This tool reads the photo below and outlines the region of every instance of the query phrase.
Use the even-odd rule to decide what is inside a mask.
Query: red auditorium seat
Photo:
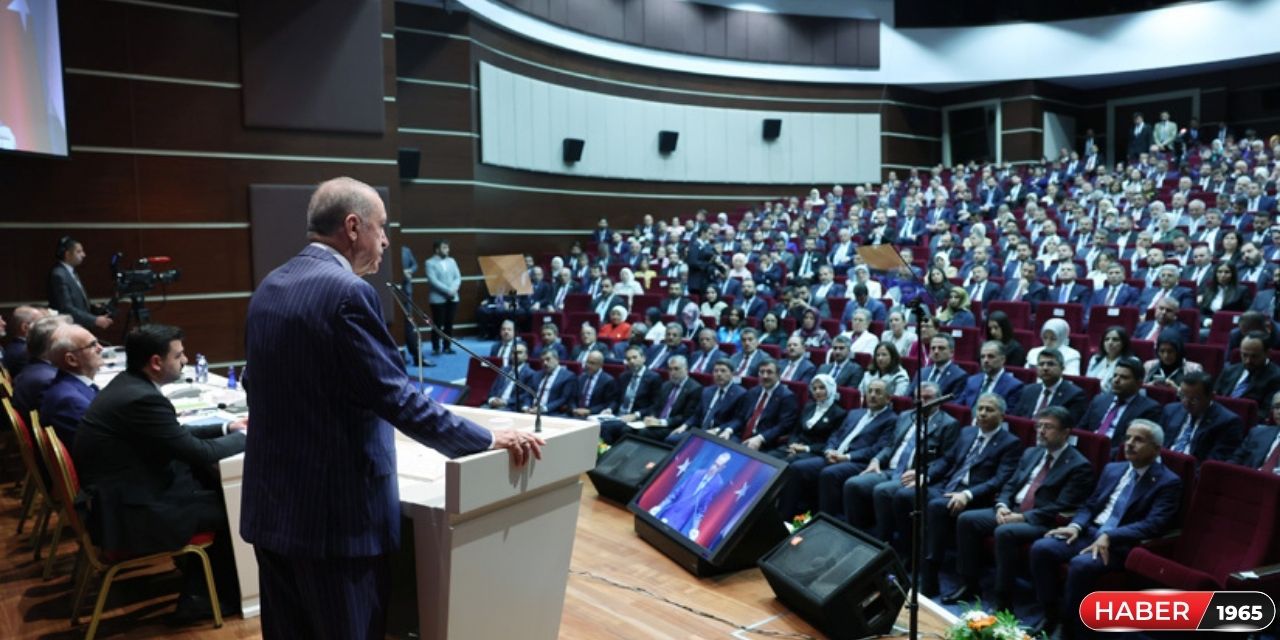
[[[1224,368],[1225,354],[1224,344],[1205,344],[1189,343],[1185,345],[1186,359],[1202,365],[1206,372],[1216,377]]]
[[[1197,473],[1198,461],[1191,455],[1175,452],[1169,449],[1161,449],[1160,456],[1162,463],[1181,478],[1183,485],[1182,507],[1180,511],[1180,517],[1186,514],[1195,490],[1197,479]],[[1124,455],[1121,450],[1120,456]]]
[[[1144,385],[1143,389],[1149,398],[1158,402],[1163,405],[1175,403],[1179,401],[1178,390],[1172,387],[1161,384],[1155,384],[1153,385]]]
[[[1072,429],[1072,437],[1074,441],[1074,445],[1090,462],[1094,468],[1095,481],[1106,465],[1112,459],[1112,446],[1111,439],[1095,432],[1079,429]]]
[[[985,310],[988,316],[993,312],[998,310],[1003,311],[1009,316],[1011,323],[1015,328],[1028,328],[1033,326],[1032,321],[1032,313],[1030,303],[1023,301],[1016,302],[995,300],[987,304]]]
[[[1024,447],[1030,448],[1036,446],[1036,428],[1033,419],[1010,415],[1006,415],[1005,419],[1009,427],[1011,433],[1017,436],[1022,443]]]
[[[1039,325],[1050,318],[1062,318],[1067,322],[1069,327],[1078,330],[1084,327],[1084,306],[1080,304],[1071,304],[1047,303],[1039,304],[1036,314]]]
[[[1105,331],[1110,327],[1118,325],[1123,327],[1132,334],[1137,325],[1141,310],[1137,307],[1130,306],[1116,307],[1104,307],[1096,307],[1091,311],[1087,327],[1087,332],[1090,344],[1100,344]]]
[[[1210,460],[1202,465],[1189,512],[1180,535],[1151,541],[1131,551],[1126,560],[1126,569],[1168,588],[1188,590],[1210,590],[1227,588],[1229,574],[1280,561],[1280,537],[1276,530],[1280,512],[1280,476]]]
[[[839,404],[847,410],[851,410],[862,407],[860,392],[856,389],[849,387],[838,387],[839,399]],[[902,411],[897,410],[895,405],[895,412],[900,413]],[[910,403],[908,403],[908,410],[910,407]]]
[[[1238,324],[1242,312],[1217,311],[1214,315],[1211,322],[1209,335],[1205,343],[1215,345],[1228,345],[1230,333]]]
[[[1258,423],[1259,409],[1255,400],[1244,398],[1234,398],[1227,396],[1215,396],[1214,400],[1241,418],[1245,432]]]

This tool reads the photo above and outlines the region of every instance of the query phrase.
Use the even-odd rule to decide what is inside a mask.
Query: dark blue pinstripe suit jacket
[[[255,545],[280,554],[307,557],[366,557],[390,552],[399,545],[400,512],[392,426],[451,457],[488,448],[493,440],[489,431],[457,416],[412,388],[397,348],[385,326],[375,288],[343,267],[336,257],[312,244],[263,280],[251,300],[247,320],[247,358],[253,373],[247,396],[251,410],[244,472],[241,535]]]

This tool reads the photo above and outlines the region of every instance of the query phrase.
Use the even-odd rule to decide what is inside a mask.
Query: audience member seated
[[[660,414],[664,408],[668,414],[659,416],[665,420],[675,407],[655,404],[668,399],[658,394],[663,382],[658,374],[646,368],[644,348],[633,345],[625,350],[625,369],[619,377],[616,386],[620,390],[615,405],[603,413],[617,418],[601,420],[601,439],[610,446],[627,433],[638,433],[644,437],[661,440],[669,432],[669,428],[647,429],[628,431],[628,424]],[[668,374],[675,380],[677,363],[679,363],[681,383],[688,373],[683,356],[675,356],[669,360]]]
[[[779,499],[779,509],[784,518],[788,519],[813,507],[832,516],[841,517],[843,509],[843,486],[846,479],[862,471],[870,460],[889,443],[897,417],[891,407],[885,385],[880,381],[872,381],[868,386],[865,408],[850,411],[838,429],[828,438],[821,455],[803,458],[790,465],[790,477]]]
[[[783,381],[799,381],[807,384],[817,372],[816,366],[812,363],[806,350],[802,338],[794,335],[787,339],[784,357],[779,363],[782,370],[780,376]]]
[[[817,369],[817,374],[827,374],[833,377],[839,387],[857,388],[861,384],[864,374],[862,367],[853,360],[851,346],[851,339],[844,335],[839,335],[833,340],[831,348],[828,353],[829,361]]]
[[[1161,332],[1156,342],[1156,358],[1148,361],[1144,365],[1146,372],[1144,384],[1171,386],[1176,389],[1180,387],[1182,379],[1186,374],[1204,370],[1201,365],[1186,359],[1185,348],[1181,333],[1175,329]]]
[[[1076,427],[1110,438],[1112,442],[1112,454],[1118,455],[1123,444],[1123,435],[1132,421],[1138,419],[1160,422],[1166,426],[1170,423],[1161,420],[1161,404],[1141,394],[1141,377],[1144,371],[1140,362],[1135,358],[1123,358],[1117,364],[1112,375],[1112,391],[1103,393],[1092,399],[1082,419]]]
[[[1254,332],[1246,335],[1241,342],[1240,351],[1241,362],[1227,366],[1218,379],[1215,391],[1216,395],[1250,399],[1256,402],[1259,408],[1264,411],[1268,410],[1271,399],[1280,388],[1280,366],[1270,361],[1266,347],[1266,335],[1260,332]]]
[[[838,391],[835,379],[827,374],[815,375],[809,386],[809,399],[800,415],[799,420],[792,432],[780,440],[776,446],[767,450],[769,454],[787,461],[792,462],[820,454],[832,432],[843,423],[846,412],[838,403]]]
[[[1024,347],[1016,338],[1011,320],[1006,312],[996,309],[986,316],[985,340],[999,341],[1007,363],[1026,363],[1026,352]]]
[[[605,340],[613,342],[624,341],[630,337],[631,333],[631,326],[627,321],[627,309],[622,305],[615,305],[608,313],[608,321],[601,325],[599,331],[599,338]]]
[[[927,506],[925,512],[925,557],[922,571],[921,594],[934,598],[939,594],[938,574],[944,555],[955,539],[953,520],[966,510],[992,507],[999,491],[1016,470],[1021,449],[1020,440],[1010,432],[1004,420],[1006,405],[1002,397],[987,393],[979,398],[975,412],[974,425],[961,429],[956,444],[940,458],[930,463],[928,473]],[[904,522],[903,512],[914,508],[914,491],[902,487],[895,495],[895,522]],[[900,536],[909,538],[909,534],[899,531]]]
[[[1199,462],[1210,460],[1228,460],[1233,456],[1242,439],[1243,431],[1240,418],[1215,400],[1212,391],[1212,377],[1203,371],[1185,375],[1180,390],[1180,403],[1171,404],[1164,407],[1160,422],[1165,429],[1169,450],[1193,456]]]
[[[770,357],[758,348],[759,344],[759,333],[755,328],[747,327],[741,331],[741,348],[730,358],[733,369],[735,382],[740,382],[743,377],[756,377],[758,368],[762,362]]]
[[[597,339],[597,332],[590,324],[584,323],[580,330],[579,339],[579,343],[575,346],[573,351],[572,360],[586,365],[589,354],[594,353],[600,353],[606,360],[609,353],[609,347],[605,344]],[[628,334],[630,328],[628,325]]]
[[[967,377],[961,393],[955,402],[976,409],[978,398],[988,393],[994,393],[1002,397],[1008,406],[1012,406],[1023,386],[1022,382],[1013,375],[1004,370],[1006,362],[1001,342],[989,340],[980,347],[980,371]]]
[[[1192,333],[1193,329],[1178,319],[1179,308],[1176,299],[1169,297],[1157,303],[1155,308],[1154,319],[1141,322],[1137,327],[1134,335],[1136,339],[1154,341],[1167,331],[1174,331],[1184,344],[1194,339],[1197,335]]]
[[[543,324],[539,330],[540,342],[532,357],[540,359],[542,355],[549,351],[554,352],[557,357],[557,362],[568,359],[568,352],[560,338],[559,328],[554,324],[548,322]]]
[[[15,408],[24,419],[29,419],[30,410],[41,408],[45,392],[53,382],[58,370],[48,359],[49,351],[52,346],[54,333],[59,327],[72,323],[69,315],[60,315],[40,319],[33,326],[28,335],[27,346],[30,359],[20,375],[16,376],[13,381],[13,403]]]
[[[1140,420],[1131,423],[1126,434],[1124,450],[1125,461],[1109,463],[1103,471],[1094,491],[1068,525],[1053,529],[1032,545],[1030,559],[1031,574],[1036,597],[1046,613],[1044,622],[1032,632],[1052,634],[1060,625],[1068,626],[1063,635],[1077,633],[1079,604],[1105,572],[1121,570],[1129,551],[1143,541],[1164,535],[1174,526],[1183,488],[1181,479],[1159,461],[1159,451],[1165,440],[1162,428],[1156,423]],[[1065,585],[1060,577],[1060,568],[1066,562],[1068,569]]]
[[[717,341],[723,344],[730,344],[736,347],[740,346],[742,329],[746,326],[742,310],[738,308],[727,308],[724,312],[716,332]]]
[[[786,385],[780,383],[778,365],[773,359],[763,360],[758,368],[759,384],[745,392],[739,408],[743,413],[744,424],[740,433],[732,434],[731,439],[738,441],[755,450],[769,450],[779,446],[792,432],[796,424],[799,407],[797,398]]]
[[[1111,392],[1112,375],[1118,362],[1126,358],[1133,358],[1129,333],[1121,326],[1111,326],[1104,332],[1101,347],[1090,359],[1084,375],[1099,380],[1103,392]]]
[[[1250,430],[1248,436],[1234,453],[1231,459],[1231,463],[1269,473],[1280,473],[1280,393],[1276,393],[1272,400],[1269,424],[1259,425]]]
[[[1153,309],[1162,299],[1171,298],[1178,302],[1179,308],[1195,308],[1195,296],[1190,290],[1178,284],[1180,273],[1177,267],[1173,265],[1163,265],[1159,270],[1157,285],[1144,289],[1138,299],[1137,306],[1142,309]]]
[[[1269,350],[1280,349],[1280,324],[1264,314],[1256,311],[1247,311],[1239,316],[1237,326],[1230,331],[1227,349],[1229,353],[1239,348],[1245,334],[1256,331],[1265,336],[1264,346]]]
[[[677,323],[668,323],[666,337],[662,342],[649,348],[646,354],[647,367],[651,370],[666,368],[667,359],[675,355],[687,355],[683,340],[684,333],[681,325]]]
[[[515,411],[532,404],[532,400],[526,391],[502,375],[494,377],[485,405],[489,408]],[[538,374],[528,365],[529,347],[523,342],[512,342],[511,359],[502,369],[511,374],[522,384],[531,389],[536,389]]]
[[[187,427],[179,423],[174,407],[159,387],[180,380],[185,360],[182,331],[174,327],[153,324],[134,329],[125,339],[126,371],[116,376],[91,402],[77,430],[72,455],[88,506],[87,525],[95,544],[106,550],[142,555],[184,547],[196,533],[210,531],[215,533],[209,554],[222,609],[233,610],[239,600],[224,502],[215,479],[206,471],[221,459],[244,451],[247,421]],[[174,618],[185,623],[213,615],[203,572],[198,559],[187,557],[180,565],[186,579]]]
[[[849,523],[865,531],[873,532],[876,537],[892,545],[904,557],[909,556],[910,536],[894,537],[897,531],[909,532],[910,521],[895,524],[894,497],[900,489],[915,491],[916,484],[915,465],[917,452],[915,434],[917,414],[914,408],[899,416],[889,444],[881,449],[859,474],[846,480],[842,489],[844,513]],[[955,419],[940,409],[940,405],[932,405],[925,411],[926,451],[946,452],[953,449],[961,428]],[[920,398],[925,405],[929,405],[941,394],[937,383],[926,382],[921,385]]]
[[[880,342],[889,342],[893,344],[899,354],[904,356],[909,354],[919,339],[915,329],[908,325],[906,313],[900,310],[896,309],[888,314],[887,328],[881,333]]]
[[[953,361],[955,343],[952,335],[940,333],[932,337],[929,346],[929,352],[930,364],[920,370],[911,385],[909,392],[913,394],[917,385],[923,380],[938,383],[943,395],[956,394],[961,391],[967,377],[967,373]]]
[[[46,311],[30,306],[23,305],[18,307],[14,310],[8,331],[10,341],[5,345],[2,359],[11,376],[18,376],[29,360],[29,356],[27,339],[31,329],[37,321],[49,315]],[[4,332],[0,332],[1,338]]]
[[[491,347],[489,356],[499,358],[501,366],[509,366],[512,357],[514,353],[514,345],[523,342],[516,334],[516,327],[514,321],[509,319],[502,321],[499,329],[497,342]]]
[[[568,415],[576,402],[576,376],[566,367],[560,366],[560,356],[555,349],[544,348],[540,357],[543,365],[538,378],[534,397],[528,399],[529,404],[523,408],[523,412],[529,414],[540,412],[545,415]]]
[[[1042,345],[1031,349],[1027,354],[1026,367],[1035,367],[1039,361],[1038,356],[1043,349],[1056,349],[1063,358],[1064,374],[1069,375],[1080,375],[1081,369],[1081,358],[1080,353],[1070,346],[1070,328],[1067,322],[1060,318],[1052,318],[1044,322],[1040,333]]]
[[[724,311],[728,306],[726,302],[722,300],[719,290],[713,286],[708,286],[704,292],[701,305],[699,307],[699,315],[705,318],[719,319]]]
[[[1003,486],[993,509],[972,509],[960,514],[956,527],[957,572],[963,581],[960,588],[943,598],[944,604],[981,600],[980,580],[982,576],[985,537],[994,535],[995,579],[994,598],[985,601],[993,603],[995,609],[1013,611],[1013,596],[1022,547],[1039,539],[1054,526],[1060,513],[1076,511],[1093,490],[1094,477],[1092,465],[1069,441],[1071,430],[1068,414],[1064,408],[1049,406],[1036,415],[1036,446],[1024,451],[1011,478]]]
[[[717,437],[729,439],[738,434],[744,423],[744,418],[740,407],[742,399],[746,392],[742,386],[733,382],[731,363],[725,358],[718,361],[713,368],[713,385],[702,389],[698,406],[693,416],[682,425],[674,429],[667,438],[668,442],[673,443],[678,441],[684,431],[690,428],[700,428]]]
[[[788,335],[782,327],[781,322],[778,315],[772,312],[768,312],[763,317],[761,323],[761,331],[760,344],[785,347],[788,339]]]
[[[799,337],[806,348],[828,348],[831,344],[831,336],[819,325],[819,312],[813,308],[805,308],[802,313],[801,320],[791,337]]]
[[[63,443],[69,448],[73,446],[77,427],[81,419],[98,392],[94,377],[103,365],[102,348],[98,340],[86,329],[78,325],[68,324],[59,327],[54,333],[48,359],[59,369],[53,382],[46,391],[39,408],[40,419],[43,425],[52,425]]]
[[[862,376],[858,388],[861,395],[865,397],[870,381],[879,380],[883,381],[890,396],[907,396],[911,386],[909,376],[901,361],[901,356],[891,341],[880,342],[873,354],[868,368]]]
[[[576,401],[570,413],[573,417],[582,418],[599,414],[617,405],[617,391],[616,382],[612,376],[602,370],[605,359],[602,351],[590,350],[587,355],[582,374],[577,377]]]
[[[1017,416],[1030,418],[1036,415],[1047,406],[1061,406],[1067,410],[1072,425],[1079,424],[1089,401],[1082,389],[1070,381],[1063,378],[1064,362],[1061,352],[1056,349],[1043,349],[1038,353],[1036,364],[1039,382],[1025,386],[1020,393],[1017,401],[1010,413]]]

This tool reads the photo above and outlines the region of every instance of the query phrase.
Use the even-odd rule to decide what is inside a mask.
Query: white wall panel
[[[880,180],[880,114],[780,112],[706,107],[641,100],[571,88],[518,75],[481,62],[480,83],[480,136],[484,163],[520,169],[597,177],[648,180],[769,184],[846,183]],[[562,141],[566,136],[586,140],[582,160],[573,166],[562,163]],[[680,133],[676,151],[664,157],[657,152],[658,131],[669,130]],[[770,143],[762,139],[762,120],[775,116],[783,121],[781,138]]]

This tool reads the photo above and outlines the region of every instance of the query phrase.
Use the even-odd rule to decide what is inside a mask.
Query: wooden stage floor
[[[623,507],[598,498],[586,477],[560,634],[560,638],[645,640],[664,638],[793,638],[820,637],[819,633],[777,601],[758,568],[712,579],[697,579],[635,536],[632,515]],[[63,542],[53,579],[41,580],[42,563],[34,562],[29,539],[32,526],[29,521],[22,536],[14,536],[20,500],[8,489],[0,497],[0,631],[0,638],[55,640],[83,638],[87,617],[74,629],[68,622],[73,543]],[[161,566],[154,570],[130,573],[114,582],[98,638],[260,639],[258,619],[228,618],[223,629],[213,629],[211,623],[176,629],[164,625],[164,617],[173,610],[178,574]],[[922,637],[940,637],[947,623],[923,606],[920,614]],[[898,622],[905,628],[907,618],[905,608]]]

